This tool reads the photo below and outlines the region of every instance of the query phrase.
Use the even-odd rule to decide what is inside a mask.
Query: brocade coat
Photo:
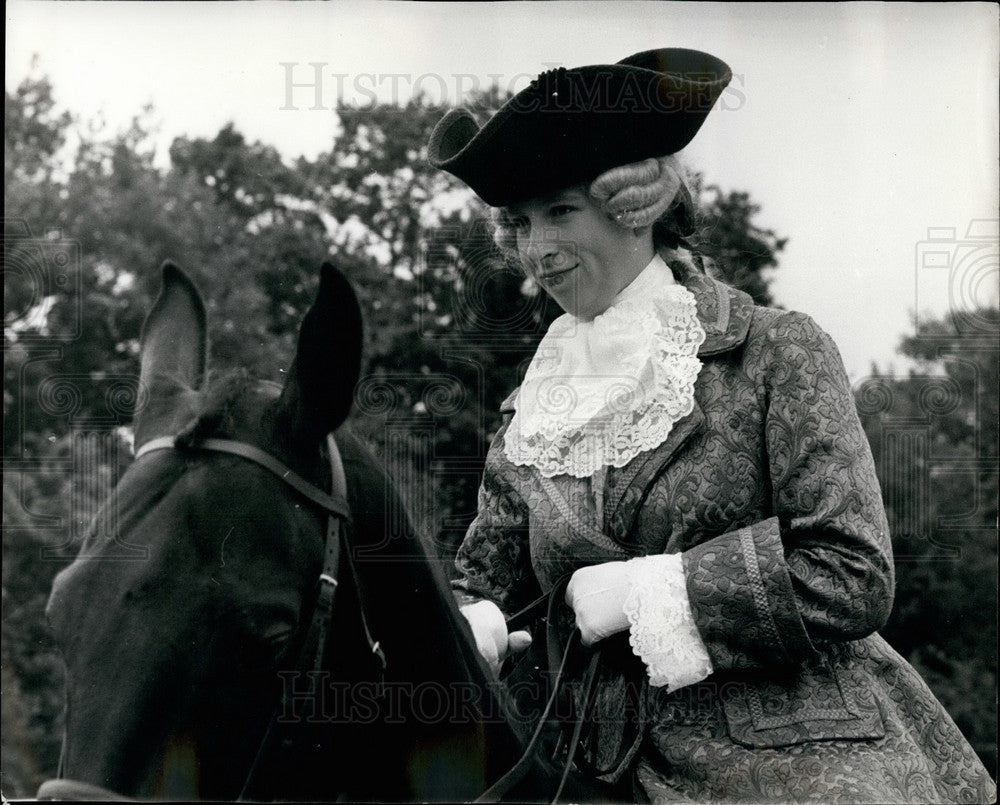
[[[694,294],[705,333],[693,412],[676,423],[666,442],[620,468],[607,468],[602,490],[567,475],[546,479],[534,468],[511,464],[502,448],[508,415],[488,454],[476,518],[457,554],[458,592],[494,601],[509,615],[578,566],[658,553],[681,553],[690,607],[715,671],[706,680],[671,693],[648,686],[642,662],[633,656],[623,634],[606,640],[618,656],[602,683],[595,712],[599,759],[626,758],[606,779],[615,781],[629,769],[653,801],[986,802],[995,800],[995,785],[966,740],[916,672],[876,633],[890,615],[894,585],[890,538],[874,466],[839,353],[829,337],[806,315],[755,306],[747,295],[674,262],[674,276]],[[640,686],[643,730],[628,747],[622,716],[626,686]],[[516,405],[516,392],[505,403],[506,414]]]

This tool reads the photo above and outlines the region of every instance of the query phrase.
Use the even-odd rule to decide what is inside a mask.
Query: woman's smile
[[[574,264],[564,268],[557,268],[542,272],[537,279],[543,283],[550,283],[557,284],[562,282],[567,274],[577,268],[579,264]]]
[[[646,266],[653,256],[652,239],[648,228],[639,234],[614,222],[588,194],[585,188],[571,187],[556,193],[510,206],[507,210],[515,229],[518,250],[523,264],[533,278],[543,286],[566,312],[586,320],[593,318],[606,310],[620,291]]]

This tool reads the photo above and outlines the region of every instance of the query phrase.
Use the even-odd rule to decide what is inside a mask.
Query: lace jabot
[[[536,351],[519,392],[515,412],[505,436],[505,453],[514,464],[535,466],[545,478],[563,474],[586,478],[605,466],[622,467],[641,452],[655,448],[666,439],[674,424],[692,410],[694,382],[702,365],[696,354],[705,337],[692,292],[676,282],[667,264],[657,255],[605,312],[586,322],[566,313],[553,322]]]

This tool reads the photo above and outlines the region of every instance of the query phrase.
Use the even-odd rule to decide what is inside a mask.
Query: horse
[[[362,316],[353,289],[336,267],[324,264],[315,299],[301,323],[295,356],[283,386],[254,380],[242,371],[208,377],[206,310],[198,290],[184,272],[169,262],[162,269],[162,288],[142,327],[140,385],[146,399],[134,415],[135,458],[85,536],[78,557],[55,578],[46,612],[66,666],[66,719],[59,778],[42,784],[39,798],[111,798],[465,801],[480,794],[520,757],[526,741],[474,644],[441,570],[410,523],[391,481],[359,439],[345,425],[361,366]],[[323,580],[331,519],[341,523],[327,490],[340,466],[350,515],[342,541],[343,560]],[[308,622],[323,594],[336,594],[314,668],[296,663]],[[209,449],[212,443],[249,445],[250,456]],[[547,795],[528,776],[520,789],[527,800]]]

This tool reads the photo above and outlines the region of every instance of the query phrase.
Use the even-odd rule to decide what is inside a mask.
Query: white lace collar
[[[505,436],[505,454],[514,464],[535,466],[545,478],[565,474],[583,478],[606,466],[622,467],[641,452],[655,448],[666,439],[674,424],[692,410],[694,382],[702,365],[696,354],[705,337],[692,292],[675,281],[667,264],[657,255],[605,312],[587,322],[565,313],[552,323],[534,355],[518,395],[515,412]]]

